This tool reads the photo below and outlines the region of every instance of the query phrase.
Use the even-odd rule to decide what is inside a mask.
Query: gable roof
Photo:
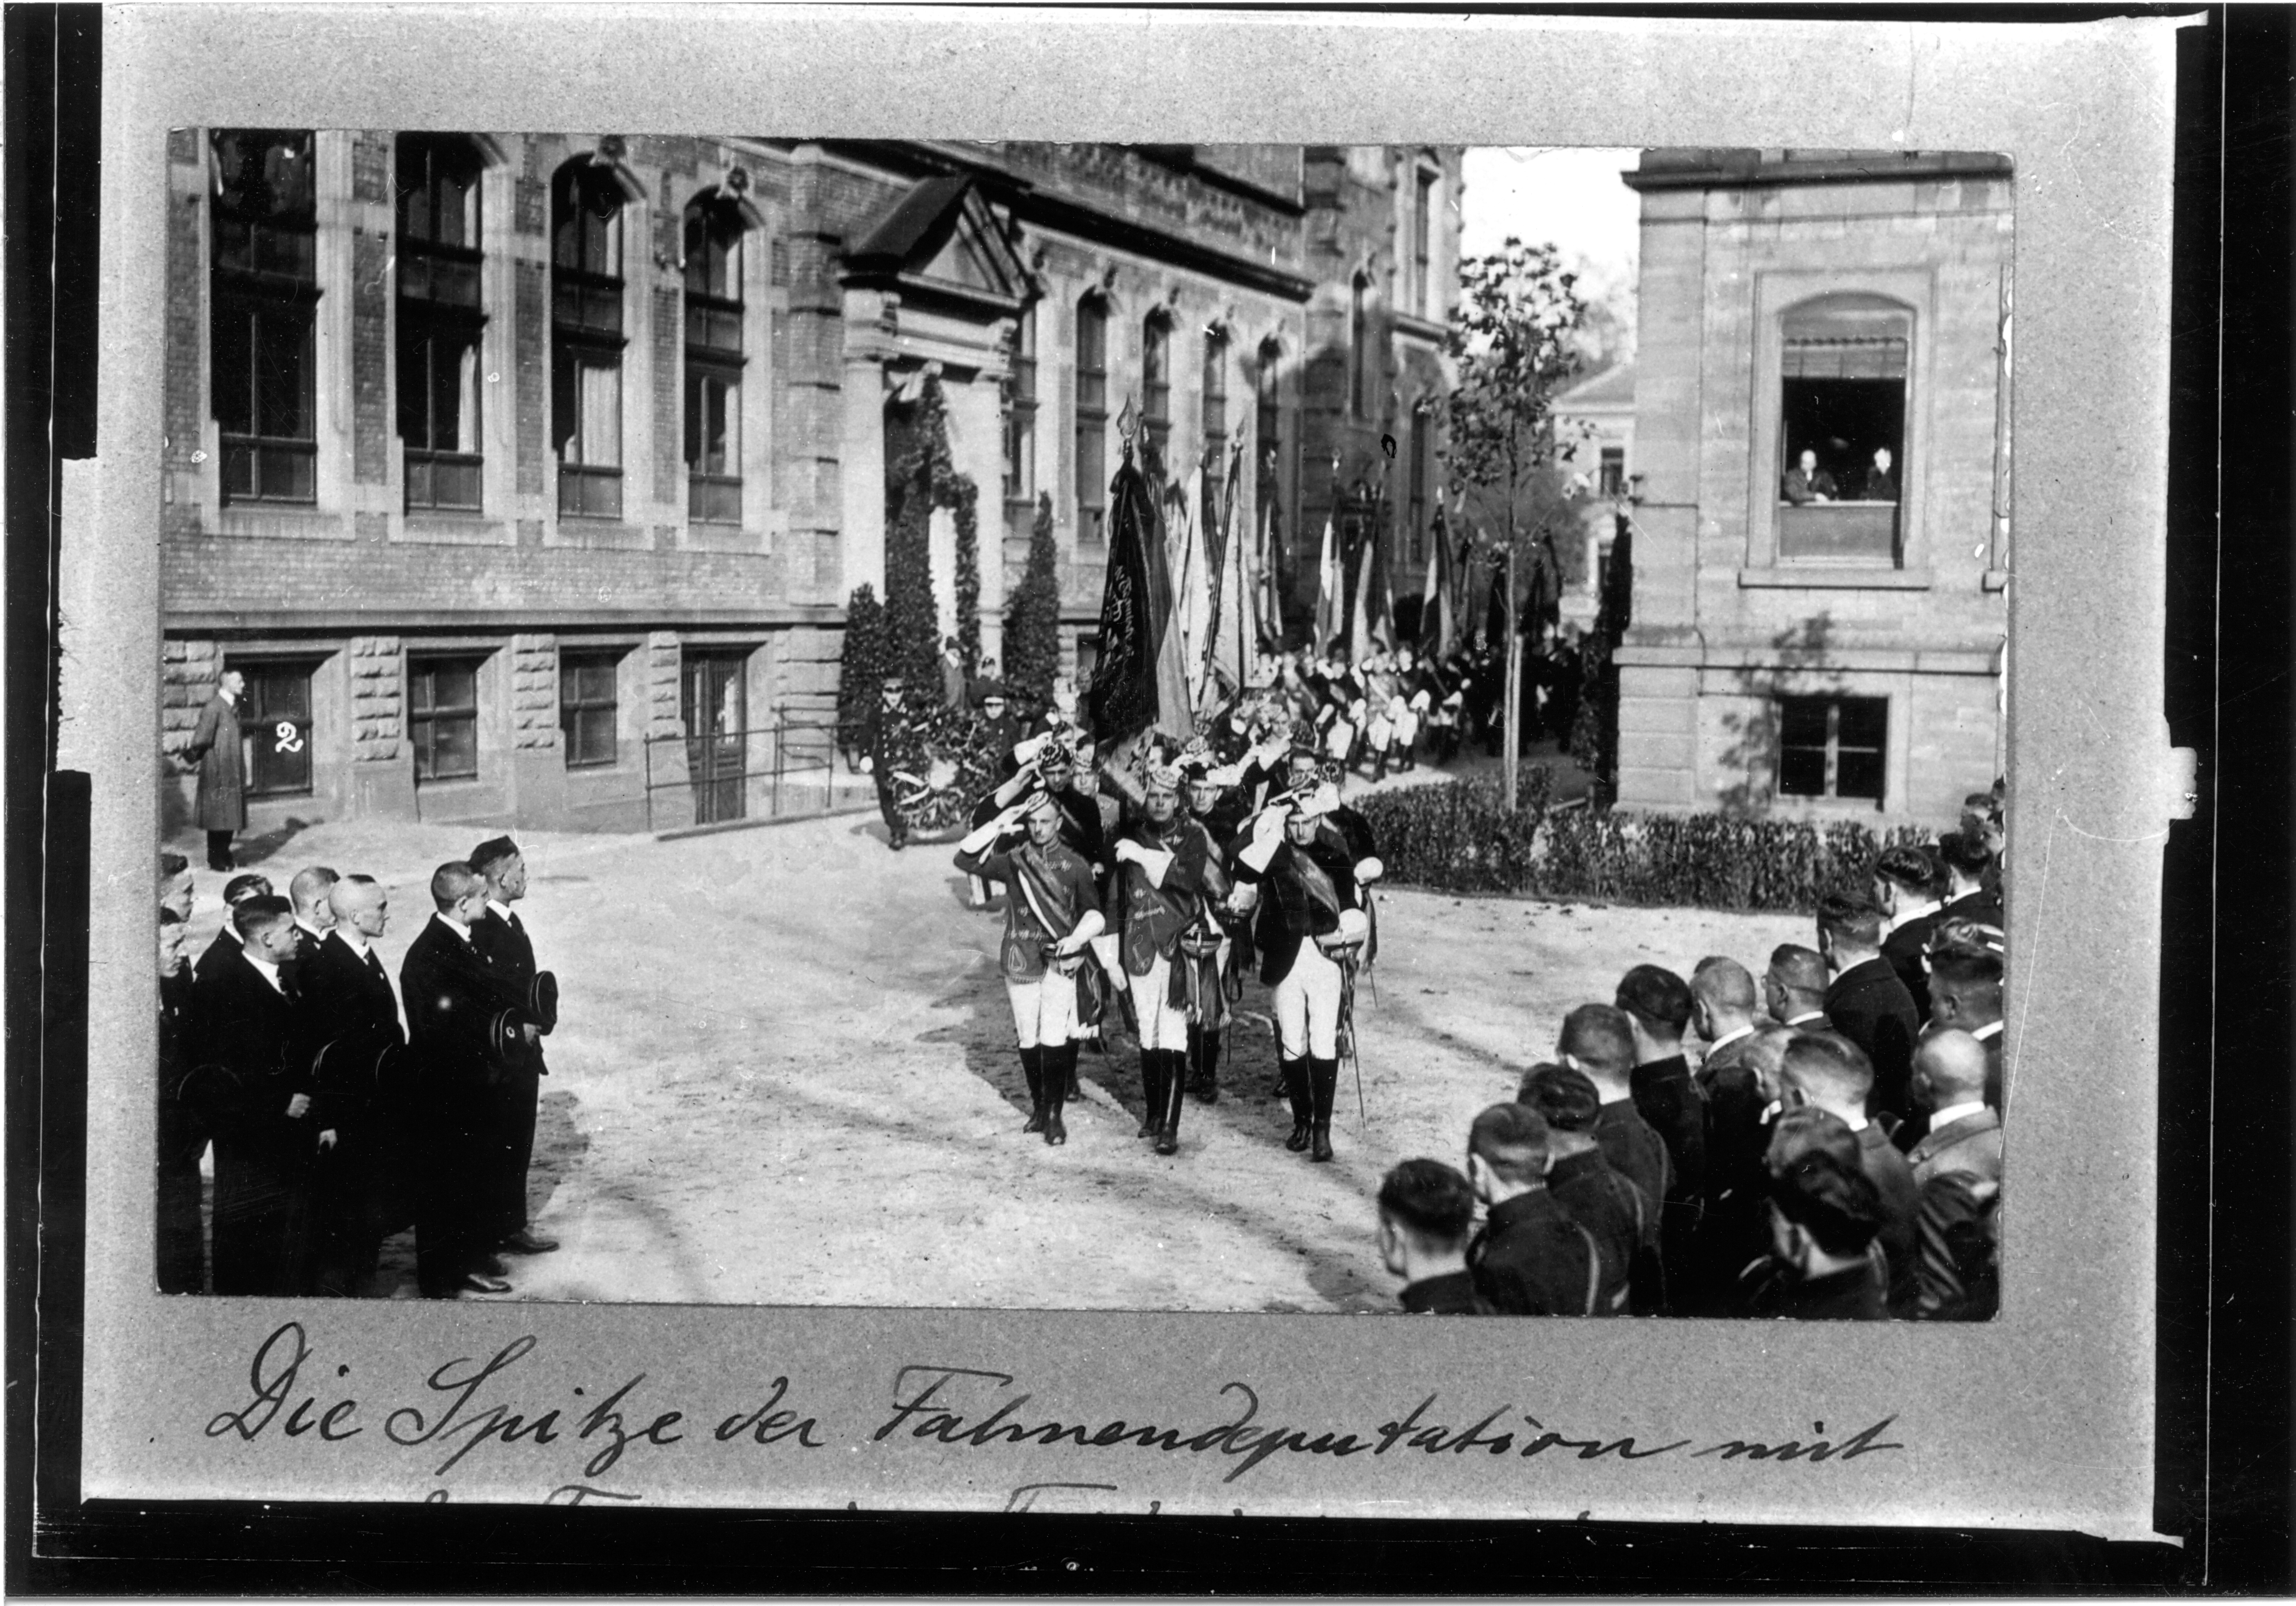
[[[1635,398],[1635,367],[1631,361],[1617,364],[1579,381],[1555,397],[1552,407],[1560,412],[1632,406]]]
[[[968,175],[921,178],[891,202],[845,252],[843,277],[849,283],[896,285],[906,295],[921,295],[996,313],[1013,312],[1031,292],[1030,275],[1002,225]]]

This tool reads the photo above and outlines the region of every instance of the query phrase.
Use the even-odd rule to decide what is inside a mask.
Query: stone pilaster
[[[558,646],[554,635],[516,635],[511,641],[512,744],[517,750],[559,750],[562,738],[559,722]]]

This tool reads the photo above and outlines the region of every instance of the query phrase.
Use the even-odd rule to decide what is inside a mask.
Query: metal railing
[[[648,831],[660,829],[657,799],[667,793],[688,793],[693,799],[693,815],[676,825],[723,824],[743,819],[794,818],[827,813],[835,802],[836,720],[832,717],[795,716],[776,708],[772,725],[693,735],[652,735],[644,740],[645,805]],[[657,749],[674,749],[676,753],[657,757]]]

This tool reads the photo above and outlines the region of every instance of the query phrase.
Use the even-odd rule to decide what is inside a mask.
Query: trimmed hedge
[[[1919,828],[1900,826],[1880,835],[1857,822],[1806,823],[1713,813],[1677,815],[1581,808],[1551,812],[1551,776],[1537,766],[1521,776],[1522,806],[1509,815],[1495,783],[1458,782],[1371,793],[1355,803],[1374,832],[1390,881],[1441,890],[1749,912],[1808,912],[1830,889],[1869,890],[1872,863],[1885,846],[1927,840]]]

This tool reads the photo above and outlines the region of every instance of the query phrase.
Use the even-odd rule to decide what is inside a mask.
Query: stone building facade
[[[1552,406],[1560,439],[1560,459],[1582,511],[1578,539],[1557,550],[1562,569],[1558,622],[1585,631],[1594,626],[1621,515],[1630,518],[1636,466],[1633,447],[1635,416],[1634,365],[1629,361],[1614,364],[1577,382],[1556,397]]]
[[[1641,493],[1631,544],[1632,620],[1620,651],[1619,800],[1631,807],[1725,807],[1950,826],[1963,795],[1986,787],[2005,765],[2002,699],[2009,561],[2009,369],[2013,201],[2008,160],[1984,155],[1707,150],[1646,152],[1626,181],[1642,195],[1639,322],[1632,442]]]
[[[1051,498],[1060,560],[1065,652],[1088,669],[1105,554],[1101,514],[1128,399],[1176,474],[1246,444],[1239,500],[1252,526],[1265,503],[1287,554],[1330,481],[1303,472],[1303,456],[1376,435],[1440,377],[1430,358],[1456,270],[1457,150],[1086,145],[183,128],[170,140],[162,518],[164,741],[179,749],[224,667],[247,675],[252,828],[357,814],[575,828],[658,829],[763,812],[775,752],[817,763],[834,708],[846,598],[863,582],[883,593],[888,436],[931,373],[947,397],[953,456],[980,493],[980,634],[992,658],[1040,493]],[[955,633],[954,528],[938,514],[932,548],[945,632]],[[167,780],[163,820],[186,818],[190,783]]]

